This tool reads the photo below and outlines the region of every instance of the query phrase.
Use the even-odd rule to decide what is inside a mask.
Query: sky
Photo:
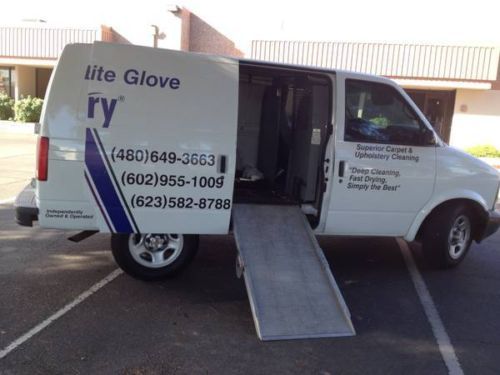
[[[376,0],[322,1],[318,0],[298,1],[249,0],[245,1],[210,0],[187,0],[179,2],[153,0],[143,0],[139,2],[108,0],[59,1],[55,0],[24,0],[16,2],[8,2],[0,16],[0,23],[8,24],[25,19],[42,19],[51,24],[66,26],[87,26],[103,24],[111,26],[124,35],[133,43],[148,45],[151,41],[151,24],[156,24],[168,31],[170,17],[174,17],[168,11],[168,5],[175,4],[186,7],[234,41],[241,50],[248,50],[250,41],[255,39],[302,40],[417,42],[433,42],[455,44],[475,44],[500,45],[500,15],[498,1],[486,0],[461,1],[417,0],[412,1]]]

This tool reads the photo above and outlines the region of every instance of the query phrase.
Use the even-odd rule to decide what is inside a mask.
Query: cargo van
[[[20,194],[16,202],[17,223],[30,226],[37,220],[41,227],[80,231],[72,239],[80,240],[96,232],[111,233],[111,248],[118,265],[133,277],[149,280],[171,276],[189,264],[197,251],[199,234],[228,234],[237,224],[246,231],[253,223],[235,220],[236,207],[265,207],[267,212],[256,221],[263,221],[279,212],[288,212],[283,207],[297,207],[314,235],[363,236],[389,236],[421,241],[426,255],[434,265],[451,268],[463,260],[473,240],[478,242],[499,229],[499,214],[495,207],[500,184],[498,172],[483,162],[445,144],[419,109],[397,84],[386,78],[349,72],[238,59],[135,46],[97,43],[66,45],[53,74],[48,89],[39,128],[36,178],[33,185]],[[286,231],[286,217],[276,218],[277,232]],[[264,237],[264,232],[255,232],[253,237]]]

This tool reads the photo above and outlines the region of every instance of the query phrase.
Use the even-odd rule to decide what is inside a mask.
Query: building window
[[[11,97],[13,97],[14,93],[14,75],[13,73],[14,69],[10,67],[0,67],[0,93],[2,93],[6,94]]]
[[[36,68],[35,72],[36,80],[36,97],[44,99],[45,95],[48,85],[52,71],[52,69],[46,68]]]
[[[445,142],[449,142],[450,135],[455,104],[455,91],[437,90],[405,90],[426,117],[431,124]]]

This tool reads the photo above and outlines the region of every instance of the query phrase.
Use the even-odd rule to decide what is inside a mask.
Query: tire
[[[462,262],[469,250],[473,237],[473,221],[474,217],[470,210],[464,204],[448,206],[442,208],[431,216],[424,229],[423,244],[423,250],[426,260],[433,266],[440,268],[453,268]]]
[[[177,274],[189,265],[196,254],[198,247],[199,239],[199,235],[165,234],[113,234],[111,238],[111,247],[113,256],[116,262],[124,272],[135,278],[147,281],[159,280],[171,277]]]

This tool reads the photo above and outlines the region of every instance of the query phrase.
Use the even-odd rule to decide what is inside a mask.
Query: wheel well
[[[425,227],[430,220],[430,218],[438,212],[451,206],[461,205],[465,205],[471,212],[473,216],[473,233],[472,233],[474,241],[479,241],[487,224],[488,218],[488,214],[480,204],[470,199],[453,199],[444,202],[434,207],[432,211],[428,214],[420,226],[416,238],[417,240],[421,240]]]

